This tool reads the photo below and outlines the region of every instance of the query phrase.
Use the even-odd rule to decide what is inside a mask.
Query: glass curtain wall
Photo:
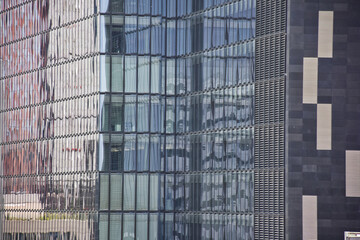
[[[254,72],[255,0],[101,0],[101,77],[100,81],[101,91],[101,131],[99,151],[100,187],[99,239],[253,239],[253,136]]]

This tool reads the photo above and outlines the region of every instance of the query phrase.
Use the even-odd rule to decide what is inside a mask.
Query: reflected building
[[[360,156],[358,103],[359,71],[356,67],[358,44],[359,3],[354,0],[315,1],[281,0],[10,0],[0,0],[0,154],[1,158],[0,235],[4,240],[33,239],[85,239],[90,240],[147,239],[340,239],[345,233],[351,236],[360,230],[358,207],[360,194],[358,169]],[[346,84],[340,80],[346,75]]]

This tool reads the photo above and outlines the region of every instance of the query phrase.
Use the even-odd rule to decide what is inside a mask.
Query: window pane
[[[106,16],[100,16],[100,52],[109,52],[110,48],[110,17]]]
[[[125,41],[126,49],[125,47],[126,53],[136,53],[137,51],[137,17],[130,16],[126,16],[125,19]],[[137,0],[132,0],[135,1],[135,5]]]
[[[160,239],[158,235],[158,230],[160,227],[158,221],[158,215],[156,214],[150,214],[149,231],[149,239],[155,240],[159,240]]]
[[[125,0],[125,13],[130,14],[136,13],[137,7],[137,0]]]
[[[149,131],[149,96],[139,96],[138,99],[138,111],[137,120],[138,118],[137,127],[137,132],[145,132]]]
[[[102,239],[107,240],[108,238],[108,214],[100,214],[99,219],[99,239]]]
[[[113,174],[111,175],[111,179],[110,204],[111,210],[121,210],[122,204],[122,174]]]
[[[125,135],[124,144],[124,170],[127,171],[135,170],[136,156],[136,136],[132,134],[130,135]]]
[[[151,128],[150,131],[153,132],[162,132],[163,127],[164,115],[164,110],[165,108],[163,106],[163,100],[164,99],[157,96],[155,97],[151,97],[151,116],[150,120],[151,124]]]
[[[109,135],[107,135],[101,134],[99,138],[99,166],[101,171],[105,171],[109,170],[109,157],[110,159],[109,152]]]
[[[166,175],[165,190],[165,204],[166,210],[172,210],[174,209],[173,205],[174,197],[174,176],[172,175]]]
[[[161,93],[164,86],[162,79],[162,75],[161,58],[157,57],[152,57],[151,60],[151,93]]]
[[[149,91],[149,76],[150,62],[150,58],[148,57],[143,57],[139,56],[138,62],[139,60],[138,69],[138,92],[141,93],[148,93]]]
[[[146,174],[138,174],[137,177],[137,207],[136,205],[137,210],[147,210],[148,208],[148,175]]]
[[[149,159],[149,135],[145,134],[138,135],[137,156],[137,170],[139,171],[143,171],[148,170],[149,166],[148,167]]]
[[[134,228],[134,214],[124,214],[124,222],[123,239],[135,239]]]
[[[151,174],[150,177],[150,210],[158,210],[159,194],[159,175],[155,174]]]
[[[122,16],[113,16],[112,19],[112,52],[117,53],[124,53],[125,47],[125,42],[124,23],[124,17]]]
[[[112,135],[111,142],[111,165],[110,170],[113,171],[122,171],[123,169],[123,136],[121,135]]]
[[[148,17],[139,17],[138,22],[138,53],[141,54],[146,54],[150,53],[150,18]],[[144,0],[143,0],[139,2],[144,2]],[[150,0],[146,0],[148,1]]]
[[[110,56],[106,55],[101,55],[100,58],[100,92],[108,92],[110,89]]]
[[[110,240],[118,240],[121,235],[121,214],[110,214]],[[100,239],[102,239],[101,237]]]
[[[143,240],[147,240],[147,229],[148,223],[147,225],[148,220],[148,216],[145,214],[138,214],[136,217],[136,225],[137,223],[136,230],[136,239]]]
[[[126,56],[125,59],[125,91],[128,92],[136,92],[136,57],[132,56]]]
[[[152,135],[150,139],[150,171],[159,171],[160,169],[160,161],[161,159],[160,152],[161,154],[160,145],[161,147],[160,142],[161,139],[159,135]]]
[[[121,13],[125,12],[124,11],[124,0],[112,0],[111,3],[112,4],[111,7],[112,12]],[[100,2],[102,2],[101,0]]]
[[[136,123],[136,96],[125,96],[125,101],[124,120],[125,120],[124,124],[124,128],[125,132],[133,132],[135,131]]]
[[[123,117],[123,96],[118,96],[114,95],[112,96],[111,111],[110,113],[111,117],[111,131],[122,131]]]
[[[123,57],[114,55],[113,57],[112,55],[112,91],[115,92],[122,92],[123,90]]]
[[[124,209],[122,210],[134,210],[135,208],[135,174],[129,174],[125,173],[124,176]],[[125,226],[124,229],[125,231]],[[126,220],[125,221],[126,223]]]
[[[109,176],[106,174],[100,174],[100,210],[108,210],[109,206]]]

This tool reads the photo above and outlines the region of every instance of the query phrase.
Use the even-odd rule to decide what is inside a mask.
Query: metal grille
[[[255,170],[254,177],[254,233],[255,239],[284,239],[284,185],[285,181],[284,176],[284,125],[285,107],[286,37],[286,0],[257,0],[256,21],[255,62],[255,105],[254,154],[255,154],[254,163]]]

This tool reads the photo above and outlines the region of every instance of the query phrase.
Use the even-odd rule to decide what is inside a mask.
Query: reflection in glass
[[[110,216],[110,236],[109,240],[118,240],[121,235],[121,214],[115,213],[111,213]],[[102,239],[101,237],[100,239]]]
[[[103,92],[108,92],[110,89],[110,56],[106,55],[101,55],[100,58],[100,91]]]
[[[123,13],[124,11],[124,0],[111,0],[111,8],[112,12],[117,13]],[[102,2],[101,0],[100,2]]]
[[[123,157],[124,149],[123,151],[124,146],[123,141],[123,136],[121,135],[112,135],[111,138],[111,154],[110,152],[111,158],[111,163],[110,170],[113,171],[121,171],[123,170],[123,166],[124,160],[123,162]]]
[[[110,17],[101,15],[100,18],[100,52],[109,52],[110,50]]]
[[[137,239],[142,240],[147,240],[148,228],[148,216],[145,214],[138,214],[136,217],[136,233]]]
[[[109,206],[109,176],[106,174],[100,174],[100,210],[108,210]]]
[[[102,214],[102,212],[99,216],[99,239],[108,239],[108,214]]]
[[[135,174],[124,173],[124,203],[123,210],[135,210]],[[124,229],[125,231],[125,226]]]
[[[136,135],[130,134],[132,135],[125,135],[124,144],[124,170],[126,171],[130,171],[135,170],[136,160]]]
[[[123,96],[112,95],[111,112],[110,111],[111,118],[111,130],[114,131],[122,131],[123,117]]]
[[[148,210],[148,181],[149,179],[148,174],[138,174],[137,177],[137,196],[136,209],[139,210]]]
[[[148,57],[140,57],[139,55],[138,62],[138,92],[141,93],[148,93],[149,91],[149,80],[150,58]]]
[[[140,132],[147,132],[149,129],[149,96],[139,96],[138,98],[138,102],[137,106],[138,110],[137,119],[138,120],[137,125],[137,131]]]
[[[149,159],[149,136],[146,134],[145,134],[138,135],[137,148],[137,170],[139,171],[143,171],[148,170],[149,166],[148,167]]]
[[[111,178],[110,176],[111,181],[110,200],[110,210],[121,210],[122,208],[122,174],[111,174]]]
[[[125,132],[131,132],[135,131],[136,123],[136,96],[125,96],[125,100],[124,121],[124,128]]]
[[[112,55],[112,91],[115,92],[122,92],[123,90],[123,56]]]
[[[119,16],[113,15],[112,18],[112,52],[115,53],[124,53],[125,49],[125,39],[124,24],[124,20],[123,16]]]
[[[128,92],[136,92],[136,61],[136,56],[126,56],[125,59],[125,91]]]

